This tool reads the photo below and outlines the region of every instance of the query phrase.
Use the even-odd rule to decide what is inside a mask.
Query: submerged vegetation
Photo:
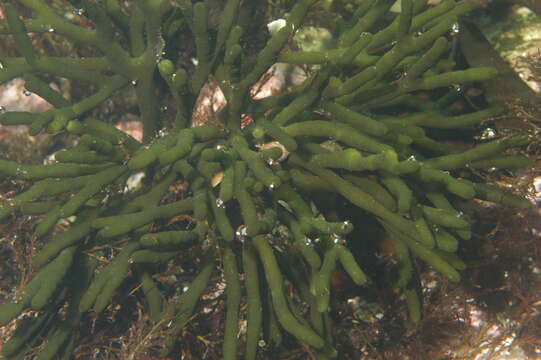
[[[29,182],[22,193],[0,200],[0,219],[6,221],[19,214],[41,216],[34,233],[46,241],[32,261],[37,273],[9,302],[0,305],[0,326],[11,322],[28,309],[37,310],[36,316],[24,318],[1,352],[8,358],[19,358],[39,346],[38,359],[70,358],[81,319],[91,311],[99,314],[116,301],[113,297],[128,277],[140,284],[149,316],[168,333],[160,352],[164,357],[178,352],[184,327],[188,324],[217,271],[222,271],[225,284],[225,323],[222,358],[234,360],[241,351],[247,359],[255,359],[259,342],[281,344],[284,332],[292,335],[321,359],[337,357],[330,314],[334,271],[341,267],[357,286],[371,286],[371,281],[354,248],[367,241],[361,226],[384,229],[392,246],[393,273],[385,278],[403,295],[408,311],[406,326],[415,327],[422,315],[417,265],[419,259],[456,283],[465,265],[456,252],[471,236],[471,223],[464,202],[475,198],[521,208],[531,205],[527,200],[479,180],[474,173],[483,169],[512,169],[529,165],[530,159],[507,151],[530,143],[528,136],[514,136],[492,140],[488,132],[477,146],[460,152],[443,141],[460,129],[472,128],[504,112],[502,105],[461,114],[452,106],[457,97],[456,85],[483,81],[498,76],[493,68],[456,69],[448,56],[458,17],[474,9],[474,3],[449,0],[428,7],[425,0],[401,0],[399,13],[389,12],[394,0],[364,0],[347,20],[339,19],[331,32],[337,46],[316,51],[297,50],[291,43],[316,1],[298,0],[289,12],[283,25],[267,38],[254,34],[264,1],[229,0],[218,10],[209,2],[138,0],[124,8],[116,1],[78,1],[75,13],[88,19],[90,26],[75,25],[42,0],[18,0],[4,4],[7,20],[0,23],[0,33],[14,35],[20,57],[0,57],[0,84],[23,75],[27,90],[44,98],[55,108],[39,114],[2,110],[0,125],[28,125],[30,134],[68,134],[74,145],[54,153],[54,161],[41,165],[28,165],[0,158],[0,174]],[[102,103],[133,87],[143,127],[142,142],[117,129],[99,110]],[[255,96],[270,68],[278,62],[305,68],[307,76],[301,85],[264,97]],[[49,56],[37,52],[28,33],[55,33],[95,55],[84,57]],[[196,272],[182,292],[156,279],[171,263],[188,253]],[[216,83],[226,100],[212,121],[197,122],[194,115],[209,82]],[[52,77],[68,78],[89,91],[79,99],[68,99],[46,82]],[[245,341],[239,346],[240,317],[246,317]],[[162,109],[173,106],[174,118],[169,120]],[[142,173],[143,178],[134,190],[130,184]]]

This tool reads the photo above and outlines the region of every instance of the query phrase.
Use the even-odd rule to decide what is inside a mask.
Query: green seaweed
[[[455,253],[471,235],[471,222],[455,208],[455,200],[476,198],[525,209],[530,202],[495,186],[476,182],[471,169],[503,168],[512,169],[530,164],[530,159],[507,152],[530,142],[523,136],[498,139],[459,153],[431,138],[433,129],[445,131],[473,127],[505,111],[501,105],[465,114],[449,114],[445,96],[435,101],[417,99],[416,92],[486,80],[498,75],[494,68],[473,68],[449,71],[447,32],[459,16],[473,9],[475,5],[447,0],[434,7],[421,0],[401,0],[402,13],[394,17],[388,13],[392,0],[363,1],[350,20],[336,30],[336,48],[323,51],[302,51],[289,46],[316,0],[298,0],[290,11],[284,26],[267,39],[259,51],[246,50],[253,7],[237,0],[227,0],[217,29],[212,28],[207,2],[136,0],[127,9],[115,0],[105,2],[81,1],[92,27],[74,25],[43,0],[18,0],[5,4],[7,20],[0,22],[0,34],[13,34],[20,57],[0,57],[0,84],[24,75],[29,90],[48,100],[55,108],[40,114],[7,111],[0,114],[0,125],[29,125],[30,133],[68,134],[79,139],[78,144],[55,153],[56,164],[29,165],[0,158],[0,175],[30,182],[29,189],[0,203],[0,221],[18,213],[42,216],[35,233],[47,241],[32,261],[38,272],[11,302],[0,305],[0,326],[11,322],[26,309],[42,310],[38,318],[24,321],[2,351],[6,358],[19,358],[43,341],[40,358],[68,357],[77,342],[76,330],[85,311],[101,312],[115,301],[113,297],[129,273],[136,273],[152,319],[160,326],[172,320],[160,354],[170,356],[218,268],[222,267],[226,288],[223,359],[236,359],[243,347],[246,359],[256,359],[260,338],[279,345],[285,332],[310,348],[321,360],[339,356],[332,338],[332,277],[338,262],[357,286],[370,286],[369,272],[353,254],[350,235],[356,224],[326,203],[345,201],[388,232],[394,244],[399,277],[396,284],[403,294],[409,311],[407,325],[413,328],[423,315],[414,263],[421,259],[455,282],[466,265]],[[134,86],[144,134],[142,143],[113,127],[114,119],[98,116],[99,106],[114,94],[122,94]],[[186,253],[189,247],[202,260],[187,290],[173,304],[153,277],[163,265]],[[308,77],[302,85],[263,99],[252,96],[261,79],[276,62],[310,65]],[[27,33],[45,33],[51,30],[79,46],[93,48],[98,57],[64,58],[38,54]],[[226,99],[214,122],[190,124],[208,79],[217,82]],[[93,93],[75,103],[69,101],[39,78],[43,75],[66,78],[89,85]],[[244,347],[237,346],[242,298],[247,304],[247,335]],[[107,246],[114,254],[110,262],[94,274],[97,264],[89,260]],[[124,190],[127,179],[142,171],[146,176],[139,191]],[[168,48],[174,45],[196,58],[193,67]],[[175,106],[174,120],[167,119],[159,109],[171,101]],[[57,231],[58,220],[74,216],[76,221],[65,231]],[[180,197],[168,190],[177,183],[187,188]],[[58,319],[57,310],[68,303],[67,319]],[[181,29],[189,43],[180,45],[176,33]],[[171,226],[167,221],[182,218],[183,229]],[[305,313],[297,308],[298,298],[309,307]]]

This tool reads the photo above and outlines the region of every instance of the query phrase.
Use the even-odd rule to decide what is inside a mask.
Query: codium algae
[[[126,10],[115,0],[101,2],[81,1],[81,5],[93,28],[80,27],[61,17],[44,0],[19,0],[5,3],[6,21],[0,22],[0,33],[14,35],[21,57],[0,57],[0,84],[24,75],[28,90],[37,93],[56,108],[40,114],[6,111],[0,114],[1,125],[28,125],[31,134],[64,132],[80,138],[75,146],[55,153],[55,164],[27,165],[0,159],[0,175],[27,180],[32,184],[27,190],[0,204],[0,220],[20,213],[42,216],[35,234],[49,239],[32,260],[38,272],[13,301],[0,305],[0,326],[9,323],[27,309],[40,310],[38,317],[26,320],[1,351],[8,358],[21,358],[31,348],[43,342],[38,359],[70,358],[81,316],[88,311],[103,312],[130,270],[141,273],[141,283],[151,316],[156,322],[167,316],[173,321],[161,355],[171,354],[216,269],[221,267],[227,287],[223,359],[234,359],[243,351],[247,359],[255,359],[263,327],[272,327],[269,337],[276,341],[283,330],[310,347],[323,359],[337,356],[329,314],[332,274],[339,264],[359,287],[370,281],[345,241],[355,225],[347,219],[339,219],[312,199],[315,193],[346,201],[384,228],[393,240],[399,272],[398,285],[405,294],[412,327],[421,317],[421,303],[414,289],[414,264],[419,258],[456,282],[465,266],[455,252],[471,235],[470,222],[462,217],[455,200],[476,198],[521,208],[529,207],[529,201],[498,188],[469,180],[469,168],[512,168],[529,163],[526,157],[506,154],[506,150],[528,144],[528,137],[518,136],[490,141],[460,153],[432,138],[433,130],[449,131],[475,126],[505,111],[501,105],[461,115],[450,112],[443,95],[439,100],[419,100],[417,92],[482,81],[498,75],[493,68],[450,70],[448,33],[459,16],[474,9],[474,3],[445,0],[433,7],[424,0],[401,0],[401,14],[388,17],[393,0],[364,0],[350,20],[337,27],[338,48],[324,51],[296,51],[287,46],[316,0],[297,0],[283,25],[258,52],[244,50],[245,29],[257,3],[226,0],[219,26],[209,30],[207,4],[182,0],[135,0]],[[163,264],[196,247],[205,253],[198,272],[186,291],[173,301],[160,293],[148,264]],[[143,143],[89,114],[96,107],[128,86],[134,86],[144,130]],[[277,62],[317,65],[300,87],[262,99],[252,98],[252,90],[273,64]],[[65,58],[37,54],[28,33],[44,33],[50,30],[76,44],[96,49],[99,57]],[[189,127],[199,94],[209,77],[216,79],[228,103],[219,113],[220,122]],[[71,102],[43,81],[44,75],[71,79],[94,86],[94,93],[77,102]],[[189,69],[165,49],[176,39],[176,29],[188,30],[195,46],[195,67]],[[175,121],[165,136],[157,136],[162,124],[160,108],[168,99],[176,105]],[[237,340],[241,299],[247,303],[247,336],[241,352]],[[139,192],[122,191],[128,177],[142,171],[148,176]],[[181,181],[188,187],[183,198],[163,202],[171,185]],[[118,250],[106,267],[99,267],[94,257],[105,246]],[[169,229],[161,222],[179,216],[191,218],[185,229]],[[75,216],[74,224],[63,232],[52,232],[59,220]],[[304,313],[294,306],[298,299],[307,305]],[[20,17],[22,7],[33,13],[31,18]],[[67,312],[62,319],[56,311],[67,304]],[[270,302],[261,290],[269,288]]]

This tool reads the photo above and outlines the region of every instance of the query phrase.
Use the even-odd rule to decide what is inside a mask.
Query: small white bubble
[[[183,293],[187,291],[188,291],[189,287],[188,286],[184,286],[182,289]]]
[[[412,155],[406,159],[408,160],[406,161],[410,161],[412,162],[417,161],[416,157],[413,155]]]
[[[28,96],[32,95],[32,92],[26,89],[23,90],[23,95]]]
[[[266,346],[266,342],[262,339],[258,341],[258,346],[260,347],[264,347]]]
[[[483,130],[480,137],[481,140],[487,140],[495,138],[497,134],[496,130],[492,128],[487,128]]]
[[[131,83],[132,86],[137,86],[137,80],[132,80]]]
[[[79,8],[77,9],[76,9],[72,12],[76,15],[80,16],[84,14],[85,13],[85,9],[83,8]]]
[[[3,70],[5,68],[3,63],[1,61],[0,63],[0,70]]]
[[[17,167],[16,170],[16,174],[17,176],[24,175],[25,175],[29,172],[25,169],[20,167]]]
[[[56,32],[55,31],[55,29],[53,27],[49,27],[47,31],[50,33]]]
[[[227,147],[223,145],[217,145],[216,148],[216,150],[222,151],[226,151],[227,149]]]
[[[216,206],[220,208],[226,208],[225,203],[222,199],[218,198],[216,200]]]
[[[244,237],[248,235],[247,232],[247,227],[243,225],[241,225],[238,229],[235,234],[240,237]]]
[[[453,24],[450,31],[450,35],[453,36],[458,35],[460,31],[460,27],[459,23],[453,23]]]
[[[272,183],[268,186],[269,190],[273,191],[271,190],[274,190],[276,188],[276,184],[275,183]]]
[[[313,242],[311,241],[313,240],[307,237],[305,237],[304,242],[305,245],[308,246],[312,246]]]
[[[270,158],[267,160],[268,165],[271,166],[276,164],[276,161],[274,159]]]
[[[168,107],[165,105],[164,105],[160,107],[160,111],[164,112],[168,110]]]
[[[4,108],[6,107],[0,106],[0,115],[5,113],[8,111]]]
[[[332,235],[331,233],[331,239],[334,244],[338,244],[343,245],[345,244],[345,239],[340,236],[337,234],[333,233]]]

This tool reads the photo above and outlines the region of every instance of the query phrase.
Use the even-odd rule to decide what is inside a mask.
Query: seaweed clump
[[[460,152],[439,141],[454,130],[473,127],[504,112],[500,105],[466,114],[455,114],[451,105],[457,95],[452,85],[483,81],[498,75],[494,69],[482,67],[450,71],[448,34],[459,16],[474,9],[474,3],[448,0],[429,8],[424,0],[401,0],[401,12],[393,17],[389,11],[394,0],[365,0],[348,21],[341,21],[334,30],[337,48],[323,51],[299,51],[287,47],[315,1],[299,0],[290,11],[284,25],[258,50],[247,47],[251,18],[257,16],[259,2],[226,1],[219,24],[212,26],[206,2],[139,0],[124,9],[115,0],[97,3],[83,0],[75,12],[91,21],[92,28],[75,25],[42,0],[22,0],[5,4],[7,20],[0,24],[0,33],[14,35],[20,57],[0,57],[0,83],[24,75],[27,90],[39,94],[56,108],[39,114],[2,110],[1,125],[29,125],[29,133],[69,134],[77,139],[74,146],[56,152],[53,164],[29,165],[0,159],[0,174],[29,181],[31,187],[1,203],[0,220],[18,213],[41,216],[34,234],[47,240],[32,261],[38,271],[11,302],[0,305],[0,325],[7,324],[29,308],[38,311],[37,316],[25,318],[1,351],[8,358],[16,358],[41,345],[38,359],[69,358],[76,343],[76,328],[87,311],[104,312],[129,273],[135,276],[141,286],[151,318],[168,328],[161,352],[164,357],[177,351],[176,344],[217,268],[222,270],[226,286],[223,359],[237,358],[240,304],[245,298],[247,326],[244,352],[247,359],[255,359],[261,336],[269,343],[280,344],[284,331],[311,348],[321,359],[337,357],[329,313],[333,274],[339,264],[357,286],[371,283],[351,249],[355,215],[348,219],[332,204],[347,203],[389,234],[397,270],[395,285],[403,295],[408,308],[407,325],[414,327],[423,312],[418,294],[417,259],[422,260],[456,283],[465,265],[456,253],[462,242],[471,238],[470,220],[460,209],[461,201],[476,198],[525,209],[530,202],[491,185],[475,182],[475,169],[503,168],[512,169],[530,164],[527,157],[507,153],[507,149],[527,145],[529,137],[515,136],[486,142]],[[119,130],[108,121],[90,116],[100,104],[128,87],[134,87],[144,131],[142,143]],[[253,90],[275,62],[311,66],[309,76],[299,87],[264,98],[253,97]],[[168,296],[155,277],[168,264],[189,251],[198,272],[178,297]],[[28,33],[52,33],[100,53],[92,57],[56,57],[37,54]],[[192,121],[200,95],[209,79],[216,81],[227,102],[214,123],[196,124]],[[93,93],[73,103],[47,84],[46,77],[68,78],[91,88]],[[183,30],[190,30],[179,52],[195,52],[193,65],[173,51]],[[170,125],[165,123],[162,107],[173,102],[176,114]],[[145,177],[138,190],[130,191],[127,182],[141,172]],[[418,92],[439,89],[437,99],[421,99]],[[68,218],[71,225],[61,232],[56,224]],[[31,19],[19,16],[22,7],[32,12]],[[97,262],[105,255],[111,258],[104,267]]]

